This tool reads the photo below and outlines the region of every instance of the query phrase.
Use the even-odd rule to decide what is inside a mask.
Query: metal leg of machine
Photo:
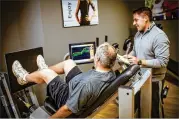
[[[18,91],[14,93],[12,93],[10,89],[11,89],[7,82],[8,81],[8,77],[7,73],[0,73],[0,78],[2,83],[2,87],[0,87],[1,94],[4,94],[0,96],[1,101],[6,111],[8,118],[22,118],[30,117],[28,116],[39,107],[39,104],[35,94],[33,93],[32,88],[33,87],[29,87],[25,89]],[[22,107],[23,104],[23,109]],[[3,87],[3,91],[2,89]]]
[[[11,106],[12,110],[14,114],[15,118],[20,118],[21,116],[17,106],[14,101],[10,92],[8,85],[6,81],[6,76],[4,76],[8,74],[5,73],[0,73],[1,80],[3,83],[7,96],[9,100],[9,102]],[[10,116],[11,118],[11,115],[7,115]]]

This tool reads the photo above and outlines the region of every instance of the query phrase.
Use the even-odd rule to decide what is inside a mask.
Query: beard
[[[137,26],[136,25],[137,30],[141,33],[145,32],[144,31],[144,28]]]

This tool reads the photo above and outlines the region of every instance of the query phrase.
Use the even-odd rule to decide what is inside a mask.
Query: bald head
[[[101,44],[97,49],[95,56],[96,60],[100,62],[101,65],[105,68],[112,68],[115,62],[117,53],[116,52],[115,48],[108,43],[104,42],[106,43]]]

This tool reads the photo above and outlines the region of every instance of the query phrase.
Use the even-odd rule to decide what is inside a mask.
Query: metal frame
[[[2,103],[3,107],[4,106],[6,113],[9,118],[13,118],[14,117],[11,112],[8,106],[9,106],[9,103],[6,97],[3,92],[2,87],[0,87],[0,95],[1,93],[0,99]],[[0,78],[0,80],[1,80],[1,79]]]
[[[28,87],[29,94],[31,98],[33,105],[34,103],[36,107],[39,107],[39,104],[36,96],[33,91],[33,88],[32,87]]]
[[[17,105],[14,101],[12,95],[10,91],[7,83],[7,82],[5,81],[9,79],[6,79],[5,74],[7,75],[7,73],[4,73],[0,72],[0,77],[4,86],[7,96],[8,99],[11,107],[14,114],[15,118],[21,118],[21,115]],[[26,93],[27,91],[29,94],[29,96],[32,103],[33,104],[37,107],[39,107],[39,104],[36,96],[33,92],[33,91],[32,87],[29,87],[23,90],[19,91],[18,92],[22,93],[24,98],[26,102],[30,103],[30,101],[29,101],[27,96]],[[10,110],[6,108],[6,112],[7,112],[9,118],[12,118],[13,117],[12,114],[8,113],[10,112]],[[1,100],[4,102],[4,106],[6,104],[4,99],[5,99],[4,97],[0,97],[4,100]]]
[[[0,73],[0,77],[2,81],[5,88],[6,93],[8,97],[12,110],[14,114],[15,118],[21,118],[21,116],[18,108],[13,99],[7,84],[6,79],[4,75],[6,74],[4,73]]]
[[[145,69],[143,73],[143,75],[141,74],[137,74],[138,76],[141,75],[141,77],[138,77],[139,80],[135,81],[132,85],[128,86],[120,86],[118,89],[118,93],[119,101],[118,99],[119,109],[119,118],[139,118],[134,116],[137,114],[134,114],[139,112],[137,112],[134,111],[135,97],[136,93],[140,90],[141,91],[140,96],[140,117],[143,118],[150,118],[151,116],[151,82],[151,70],[149,69]]]

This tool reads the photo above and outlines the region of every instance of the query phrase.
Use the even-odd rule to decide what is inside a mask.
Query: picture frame
[[[179,6],[178,8],[179,1],[177,0],[171,0],[173,1],[169,0],[145,0],[145,6],[151,8],[152,12],[152,16],[154,21],[163,20],[174,20],[179,19]]]
[[[83,26],[95,25],[99,24],[98,13],[98,5],[97,0],[62,0],[62,4],[63,20],[63,26],[66,27]]]

